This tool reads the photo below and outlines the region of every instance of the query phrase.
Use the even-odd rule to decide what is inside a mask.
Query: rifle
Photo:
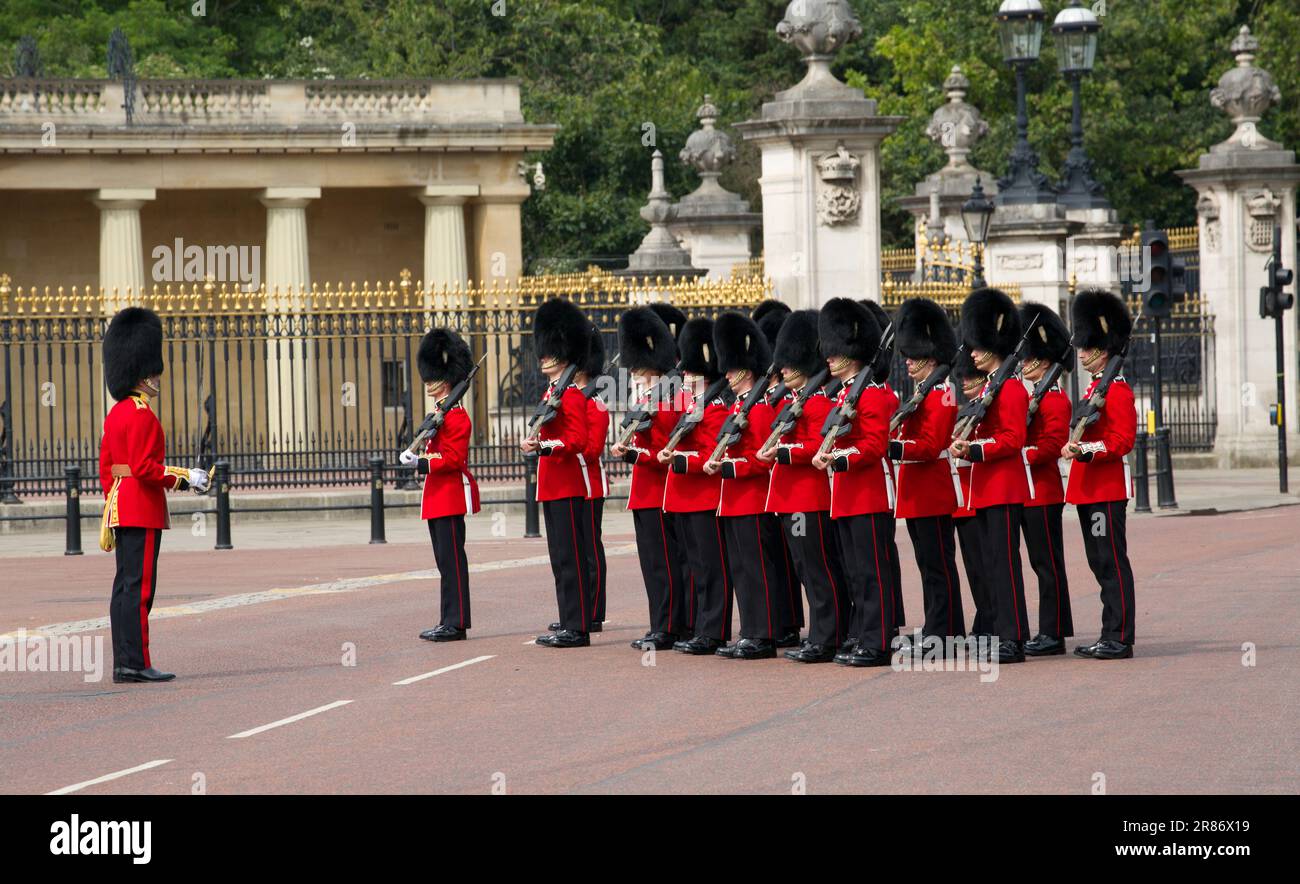
[[[756,378],[753,386],[742,401],[740,410],[728,416],[717,436],[717,444],[707,462],[720,463],[729,447],[739,441],[749,423],[749,415],[754,406],[765,398],[767,390],[766,382],[777,369],[774,363],[761,378]]]
[[[870,362],[863,366],[854,381],[855,387],[847,397],[844,403],[832,409],[822,427],[823,440],[818,450],[818,454],[829,454],[833,449],[835,440],[849,432],[857,415],[860,401],[865,390],[870,384],[871,379],[883,368],[882,361],[890,357],[894,336],[891,322],[885,329],[877,350]]]
[[[599,384],[599,376],[591,379],[582,391],[583,397],[589,400],[592,399],[598,390]],[[601,377],[608,375],[615,367],[621,355],[622,354],[616,354],[609,364],[601,373]]]
[[[1043,396],[1049,391],[1055,387],[1063,371],[1066,361],[1073,358],[1073,348],[1068,346],[1060,360],[1056,361],[1035,386],[1030,397],[1027,415],[1027,426],[1032,423],[1040,407]]]
[[[941,384],[946,381],[951,371],[951,365],[956,362],[957,357],[965,348],[964,342],[947,363],[937,365],[923,381],[917,384],[911,397],[899,407],[891,418],[890,425],[890,433],[895,432],[902,423],[915,412],[931,391]]]
[[[760,453],[772,453],[779,442],[780,437],[792,429],[802,415],[806,401],[824,385],[830,376],[829,370],[824,368],[806,382],[793,400],[784,406],[774,422],[771,433],[759,450]]]
[[[1127,348],[1110,358],[1101,376],[1088,399],[1078,403],[1072,418],[1071,433],[1068,444],[1077,445],[1081,438],[1086,427],[1097,420],[1105,403],[1109,387],[1122,370]]]
[[[525,434],[525,440],[533,440],[538,439],[541,427],[555,418],[558,413],[564,392],[572,385],[573,378],[577,372],[578,367],[576,363],[569,363],[552,387],[550,392],[537,407],[527,426]]]
[[[658,406],[658,401],[666,385],[670,386],[676,377],[677,368],[674,368],[660,377],[656,385],[649,390],[635,409],[630,409],[621,420],[619,435],[615,444],[619,447],[627,447],[636,433],[648,429],[652,421],[651,409]]]
[[[953,440],[967,440],[980,422],[984,419],[987,410],[1006,381],[1014,376],[1023,357],[1029,334],[1036,325],[1039,317],[1035,316],[1025,329],[1023,334],[1015,349],[1003,362],[990,378],[983,395],[974,399],[961,409],[954,429]]]
[[[691,432],[703,419],[707,406],[727,388],[728,382],[724,375],[713,382],[693,404],[691,408],[680,416],[663,450],[669,453],[673,452],[685,436]]]
[[[469,388],[471,382],[488,356],[486,352],[462,381],[455,385],[448,394],[423,421],[406,451],[414,454],[441,429],[447,413],[462,400]]]

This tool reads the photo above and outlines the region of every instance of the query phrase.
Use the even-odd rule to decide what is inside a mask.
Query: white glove
[[[188,480],[191,489],[200,493],[205,492],[208,488],[210,480],[207,472],[201,469],[189,469]]]
[[[399,455],[399,462],[405,466],[412,466],[419,462],[419,455],[408,450],[404,449]]]

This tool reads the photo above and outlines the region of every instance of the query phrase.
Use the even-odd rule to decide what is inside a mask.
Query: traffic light
[[[1141,232],[1141,242],[1142,252],[1149,262],[1144,281],[1142,314],[1154,318],[1170,317],[1175,299],[1175,283],[1180,284],[1185,293],[1184,269],[1179,261],[1177,268],[1170,252],[1168,239],[1164,231],[1152,229],[1148,221],[1148,227]]]
[[[1293,282],[1293,271],[1282,266],[1281,243],[1281,228],[1275,228],[1272,255],[1267,266],[1267,285],[1260,289],[1260,310],[1261,318],[1280,318],[1283,312],[1294,305],[1294,294],[1282,291]]]

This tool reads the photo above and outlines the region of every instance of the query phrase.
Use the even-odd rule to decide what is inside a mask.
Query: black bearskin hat
[[[1125,349],[1132,331],[1132,318],[1124,302],[1118,297],[1103,289],[1086,289],[1077,294],[1073,305],[1072,314],[1074,333],[1073,344],[1080,349],[1100,349],[1110,353],[1119,353]]]
[[[723,374],[719,371],[717,353],[713,341],[714,321],[706,318],[694,318],[687,321],[683,327],[678,340],[678,345],[681,356],[681,367],[684,372],[703,376],[710,384]]]
[[[443,382],[453,387],[467,377],[474,366],[469,346],[457,332],[448,329],[436,328],[428,332],[421,341],[417,356],[418,371],[423,382]]]
[[[903,302],[898,311],[895,330],[897,348],[904,358],[918,360],[933,359],[938,364],[950,364],[958,346],[957,337],[945,309],[934,301],[926,298],[910,298]]]
[[[678,361],[678,348],[673,334],[656,312],[649,307],[634,307],[624,312],[619,321],[620,355],[620,366],[628,372],[646,370],[661,376],[675,367]]]
[[[1029,330],[1031,322],[1035,323],[1026,340],[1026,350],[1028,358],[1062,364],[1065,371],[1071,371],[1073,359],[1069,358],[1070,342],[1070,333],[1062,319],[1048,306],[1037,303],[1027,303],[1021,306],[1022,327]]]
[[[882,337],[885,329],[891,325],[893,319],[878,302],[867,299],[862,299],[858,302],[865,306],[875,319],[881,331]],[[875,373],[872,380],[876,383],[885,383],[889,378],[895,350],[895,344],[891,343],[882,361],[881,366]]]
[[[1001,291],[993,288],[984,288],[972,292],[966,299],[961,308],[961,333],[968,349],[991,352],[1005,358],[1015,350],[1022,333],[1020,314],[1011,298]]]
[[[580,368],[587,354],[589,322],[578,307],[570,301],[554,297],[541,305],[535,311],[533,326],[535,352],[539,359],[553,358],[567,364],[577,364]]]
[[[768,299],[759,304],[752,312],[751,316],[767,339],[770,347],[774,347],[777,336],[782,325],[793,310],[785,303],[772,299]]]
[[[150,309],[138,307],[128,307],[117,313],[109,323],[103,341],[103,356],[106,387],[115,400],[122,400],[130,396],[142,379],[160,374],[164,371],[163,352],[163,329],[159,316]]]
[[[602,375],[605,371],[606,355],[603,337],[599,328],[594,323],[590,325],[586,356],[579,366],[579,370],[591,380]]]
[[[724,374],[731,371],[748,370],[757,379],[761,379],[772,364],[772,356],[770,344],[757,323],[749,317],[736,311],[728,311],[721,314],[714,324],[714,342],[718,360],[718,371]]]
[[[687,317],[683,311],[666,302],[653,302],[648,305],[668,328],[674,340],[678,339],[687,321]]]
[[[875,354],[881,340],[881,328],[869,309],[859,302],[846,298],[833,298],[824,305],[818,316],[818,331],[822,353],[826,358],[841,357],[864,363],[868,362]]]
[[[818,311],[807,309],[792,312],[786,319],[779,332],[774,349],[774,360],[779,368],[793,368],[810,377],[818,373],[826,365],[820,354],[818,342]]]

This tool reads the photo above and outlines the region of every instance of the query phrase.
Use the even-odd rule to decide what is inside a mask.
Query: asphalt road
[[[1130,519],[1130,547],[1137,580],[1137,658],[1116,663],[1053,657],[982,673],[872,670],[638,653],[627,644],[646,630],[645,601],[625,520],[611,520],[609,625],[590,649],[551,650],[528,643],[555,615],[544,541],[470,535],[474,627],[469,641],[435,646],[415,638],[437,618],[432,555],[426,545],[337,543],[313,548],[170,551],[164,542],[151,642],[155,663],[180,675],[169,685],[112,685],[105,627],[112,557],[6,556],[0,564],[0,632],[22,628],[103,641],[105,678],[88,684],[80,672],[0,672],[0,791],[7,793],[266,793],[835,793],[1254,793],[1299,791],[1296,683],[1300,569],[1295,553],[1300,507],[1219,515]],[[1100,606],[1073,520],[1066,531],[1078,644],[1097,637]],[[899,527],[909,623],[919,623],[920,592],[905,531]]]

